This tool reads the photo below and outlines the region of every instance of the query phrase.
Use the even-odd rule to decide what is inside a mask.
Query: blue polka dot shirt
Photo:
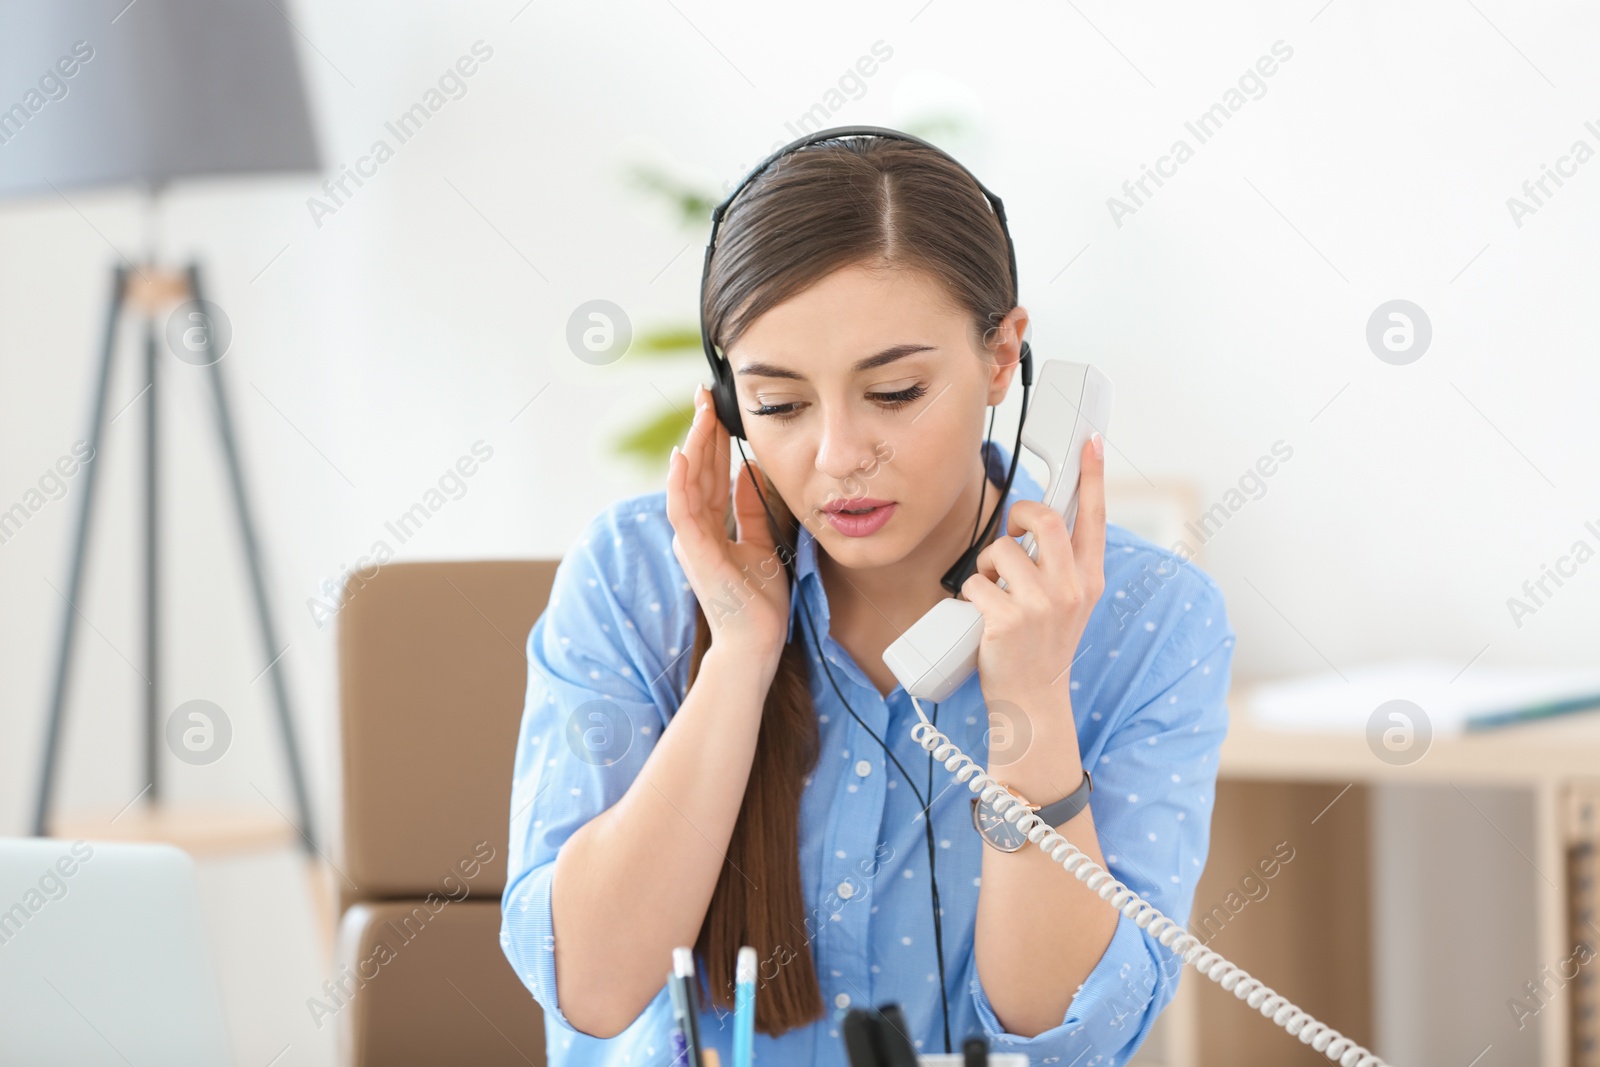
[[[806,936],[827,1011],[821,1019],[777,1037],[756,1033],[753,1054],[762,1067],[833,1067],[846,1062],[840,1026],[850,1008],[899,1003],[921,1054],[945,1051],[922,808],[900,772],[842,704],[823,669],[823,659],[852,710],[889,744],[931,805],[952,1047],[980,1033],[995,1052],[1025,1052],[1033,1064],[1106,1067],[1127,1063],[1173,996],[1181,968],[1172,954],[1123,915],[1104,954],[1075,994],[1059,1024],[1030,1038],[1005,1031],[974,966],[974,935],[984,845],[972,823],[968,790],[911,739],[916,710],[898,685],[885,698],[846,650],[828,635],[829,611],[811,532],[801,527],[795,573],[823,646],[818,657],[797,599],[791,596],[790,639],[805,643],[822,751],[802,797],[799,842]],[[566,838],[625,794],[686,695],[695,621],[695,598],[671,548],[664,490],[620,500],[593,518],[558,566],[550,600],[527,637],[528,686],[517,746],[500,942],[511,965],[544,1013],[550,1067],[641,1067],[669,1062],[672,1011],[665,986],[630,1026],[611,1039],[596,1038],[571,1026],[557,998],[551,895],[553,861]],[[1106,529],[1105,591],[1091,613],[1072,672],[1071,697],[1083,765],[1093,771],[1092,813],[1107,864],[1113,875],[1178,923],[1186,923],[1206,856],[1234,638],[1219,588],[1193,564],[1111,522]],[[981,766],[986,762],[988,722],[977,673],[936,708],[938,727]],[[713,1005],[699,1014],[701,1042],[731,1065],[733,1014]],[[1020,463],[1006,502],[1042,499],[1041,486]],[[994,484],[1004,484],[1011,452],[990,441],[983,457]],[[1018,921],[1051,922],[1043,913]]]

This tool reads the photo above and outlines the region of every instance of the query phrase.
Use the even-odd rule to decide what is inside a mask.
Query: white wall
[[[218,182],[173,190],[162,208],[164,254],[204,254],[212,296],[235,327],[227,368],[324,834],[335,794],[335,629],[314,624],[305,601],[356,559],[479,438],[495,454],[398,559],[553,556],[609,500],[660,484],[605,457],[606,442],[669,395],[685,402],[702,369],[691,361],[588,367],[565,348],[568,313],[596,296],[622,304],[639,328],[692,317],[704,238],[622,187],[622,165],[649,157],[717,187],[740,176],[880,38],[894,53],[833,122],[902,125],[936,104],[970,116],[977,133],[949,144],[1007,203],[1038,355],[1095,361],[1118,383],[1112,477],[1195,480],[1209,505],[1281,438],[1295,454],[1207,546],[1206,565],[1228,592],[1240,675],[1274,675],[1411,652],[1487,664],[1592,660],[1600,619],[1600,562],[1587,565],[1519,629],[1505,602],[1600,519],[1593,249],[1600,230],[1600,163],[1589,163],[1519,228],[1505,202],[1579,138],[1600,149],[1592,47],[1600,16],[1580,3],[1241,3],[1134,8],[1108,4],[816,3],[787,12],[697,0],[577,10],[511,0],[470,5],[298,4],[292,9],[328,164],[351,163],[480,38],[494,54],[443,109],[319,229],[307,209],[314,181]],[[229,756],[207,769],[171,765],[175,796],[289,808],[262,668],[198,372],[167,359],[167,707],[200,696],[226,709],[237,732]],[[144,242],[140,201],[124,193],[85,193],[0,206],[0,505],[8,508],[82,435],[113,248],[137,258]],[[140,643],[134,474],[146,397],[109,428],[100,465],[102,504],[58,796],[63,806],[123,804],[136,793]],[[0,833],[27,830],[69,543],[82,476],[0,550]],[[1160,156],[1280,38],[1294,55],[1136,214],[1114,224],[1106,200]],[[1364,342],[1368,315],[1394,297],[1421,304],[1433,323],[1432,349],[1409,367],[1381,363]],[[131,326],[109,406],[116,412],[136,396]],[[245,1052],[264,1062],[282,1047],[259,1027]],[[294,1057],[332,1057],[321,1036],[298,1036]],[[293,947],[281,951],[286,988],[307,969]],[[1010,442],[1015,399],[996,428]]]

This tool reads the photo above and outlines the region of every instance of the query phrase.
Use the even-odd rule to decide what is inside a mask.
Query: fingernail
[[[672,465],[679,453],[679,447],[674,444],[669,455],[669,470],[671,469]]]
[[[1104,443],[1102,435],[1097,432],[1092,435],[1091,441],[1094,453],[1096,459],[1103,459],[1104,451]]]

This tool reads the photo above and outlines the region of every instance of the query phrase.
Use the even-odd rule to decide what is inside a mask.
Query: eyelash
[[[886,408],[892,410],[901,408],[919,399],[926,394],[926,387],[919,384],[903,390],[885,393],[867,394],[879,401]],[[774,418],[780,423],[789,421],[799,416],[793,411],[796,405],[793,401],[782,405],[764,405],[757,409],[750,409],[750,414]]]

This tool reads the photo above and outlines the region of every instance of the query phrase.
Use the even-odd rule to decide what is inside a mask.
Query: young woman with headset
[[[1018,305],[1015,256],[1000,200],[941,150],[899,131],[849,126],[802,138],[769,156],[714,213],[700,305],[714,389],[697,389],[692,429],[670,460],[665,490],[621,500],[595,517],[560,565],[548,607],[528,636],[529,686],[516,760],[501,944],[545,1014],[550,1064],[665,1064],[671,1011],[664,983],[674,945],[695,946],[701,1042],[729,1056],[737,948],[755,946],[759,962],[755,1055],[762,1065],[841,1063],[840,1023],[850,1008],[899,1003],[919,1052],[950,1051],[971,1033],[1038,1063],[1101,1067],[1127,1062],[1175,991],[1179,963],[973,797],[907,734],[918,717],[881,657],[886,646],[941,598],[961,594],[985,616],[977,673],[930,712],[934,723],[1086,854],[1179,923],[1187,917],[1205,856],[1234,637],[1218,587],[1200,569],[1105,520],[1103,441],[1085,448],[1076,528],[1040,503],[1043,488],[983,431],[1017,374],[1032,382],[1027,312]],[[1037,563],[1016,542],[1028,531],[1040,542]]]

